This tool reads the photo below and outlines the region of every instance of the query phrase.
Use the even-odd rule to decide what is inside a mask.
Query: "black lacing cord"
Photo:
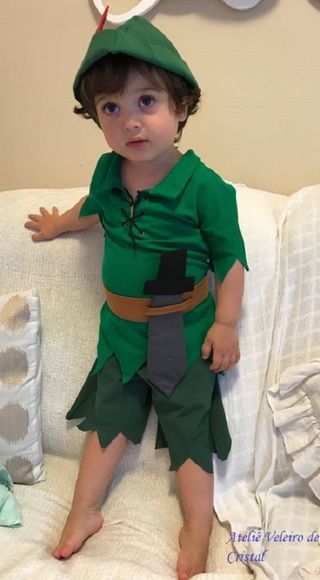
[[[132,233],[132,228],[135,227],[141,236],[142,234],[143,236],[143,232],[135,222],[135,220],[143,215],[144,215],[144,211],[140,211],[139,213],[136,213],[136,206],[134,206],[133,209],[133,215],[128,217],[122,222],[121,221],[121,226],[123,226],[128,223],[129,223],[130,233],[131,236],[134,240],[134,237]],[[126,212],[122,207],[121,210],[122,215],[127,216]],[[132,205],[134,204],[130,204],[130,208]]]

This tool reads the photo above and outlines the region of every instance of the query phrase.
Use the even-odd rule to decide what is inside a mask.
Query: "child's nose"
[[[133,116],[128,116],[124,119],[123,126],[125,130],[133,130],[139,128],[141,125],[140,121],[137,117]]]

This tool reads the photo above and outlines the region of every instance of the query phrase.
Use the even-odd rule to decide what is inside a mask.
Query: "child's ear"
[[[184,122],[187,118],[188,113],[188,109],[187,105],[183,105],[179,111],[178,112],[178,118],[179,122]]]

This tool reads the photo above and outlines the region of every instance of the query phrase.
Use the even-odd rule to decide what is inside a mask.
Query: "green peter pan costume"
[[[161,254],[174,250],[187,250],[186,276],[194,277],[196,284],[206,275],[210,268],[221,282],[237,259],[248,269],[243,241],[238,223],[235,189],[205,165],[190,149],[179,160],[163,180],[151,189],[139,191],[134,201],[121,182],[121,167],[122,157],[114,152],[103,155],[99,160],[92,179],[89,195],[81,208],[80,216],[98,214],[105,233],[105,243],[102,271],[103,285],[117,295],[143,298],[145,281],[157,278]],[[152,400],[159,419],[156,447],[169,446],[171,469],[177,469],[189,457],[208,472],[212,472],[211,452],[216,452],[221,460],[227,457],[231,443],[223,408],[216,374],[208,370],[209,362],[201,360],[201,347],[207,333],[214,320],[214,302],[210,293],[202,303],[183,315],[187,365],[188,371],[169,398],[149,380],[146,371],[148,332],[148,323],[127,321],[113,314],[106,301],[101,309],[100,329],[96,361],[81,391],[67,415],[68,419],[85,418],[78,428],[85,430],[96,430],[102,447],[106,447],[120,431],[135,444],[141,441]],[[171,55],[175,65],[169,68],[186,78],[190,84],[197,82],[171,43],[149,23],[140,17],[136,17],[115,31],[102,31],[94,36],[88,51],[90,66],[95,62],[93,57],[95,37],[105,34],[106,38],[103,44],[110,53],[108,32],[114,34],[110,45],[122,48],[114,52],[126,52],[128,36],[134,36],[143,28],[145,42],[147,31],[152,42],[156,37]],[[86,58],[76,78],[74,91],[77,98],[81,76],[86,69]],[[141,54],[141,47],[137,41],[139,51],[132,56],[150,61],[150,51],[146,44],[148,59]],[[119,41],[122,33],[127,41]],[[114,36],[118,32],[118,45]],[[157,50],[157,65],[160,57]],[[100,44],[97,54],[101,55]]]

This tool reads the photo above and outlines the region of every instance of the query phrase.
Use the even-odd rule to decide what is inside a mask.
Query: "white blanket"
[[[320,466],[318,449],[319,433],[319,392],[320,312],[320,186],[307,187],[291,197],[281,220],[279,266],[276,284],[278,296],[273,337],[267,376],[265,395],[262,399],[257,427],[255,460],[256,500],[260,507],[262,516],[262,528],[264,532],[283,531],[297,535],[294,539],[271,539],[264,543],[268,549],[266,565],[262,565],[257,574],[257,578],[273,578],[277,580],[315,580],[320,574],[319,532],[320,510],[318,495],[318,475]]]

